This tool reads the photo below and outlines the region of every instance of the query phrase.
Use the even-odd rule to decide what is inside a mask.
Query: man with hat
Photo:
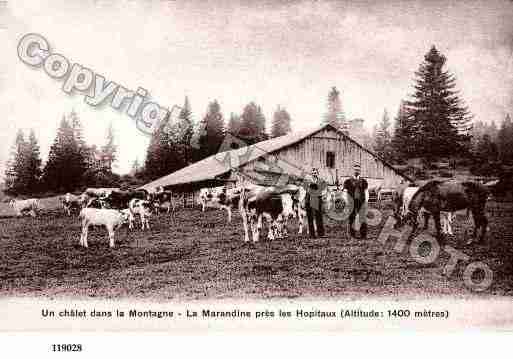
[[[319,174],[317,168],[312,168],[312,180],[305,182],[306,191],[305,206],[308,223],[309,233],[311,238],[322,237],[326,236],[325,235],[322,210],[323,206],[322,192],[327,188],[327,183],[323,180],[319,178]],[[315,232],[314,221],[317,228],[317,233]]]
[[[354,226],[355,219],[357,214],[359,215],[360,229],[360,234],[361,238],[366,238],[367,234],[367,203],[368,199],[366,195],[368,184],[366,180],[360,177],[361,169],[359,164],[354,164],[354,175],[345,181],[343,187],[352,197],[354,202],[354,206],[350,215],[348,224],[349,232],[352,237],[356,237]]]

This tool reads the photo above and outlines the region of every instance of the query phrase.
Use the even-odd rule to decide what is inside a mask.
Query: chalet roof
[[[325,124],[311,129],[296,132],[264,141],[248,146],[222,152],[213,155],[175,172],[146,184],[140,188],[151,190],[159,186],[167,187],[219,179],[218,178],[241,166],[266,155],[293,145],[316,133],[329,127],[341,134],[375,157],[379,157],[339,130],[329,124]],[[399,175],[410,181],[411,179],[380,159],[388,167]]]

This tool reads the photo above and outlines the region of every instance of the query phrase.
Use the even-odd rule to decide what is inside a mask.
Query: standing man
[[[367,205],[368,199],[366,193],[368,188],[368,184],[366,180],[360,177],[361,169],[359,164],[354,164],[354,175],[345,181],[343,187],[352,197],[354,202],[354,206],[349,217],[349,222],[348,226],[351,237],[356,237],[354,226],[355,219],[357,214],[359,215],[360,227],[360,235],[364,240],[367,236]]]
[[[319,178],[318,170],[316,168],[312,168],[312,181],[306,181],[306,195],[305,202],[310,238],[323,237],[325,236],[323,221],[323,212],[322,214],[323,204],[322,193],[327,187],[327,183],[323,180]],[[317,228],[317,234],[314,227],[314,226],[314,221]]]

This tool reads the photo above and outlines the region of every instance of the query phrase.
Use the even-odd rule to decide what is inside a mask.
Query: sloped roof
[[[252,145],[218,153],[197,162],[175,172],[146,184],[140,188],[150,190],[160,186],[165,187],[205,181],[214,180],[222,176],[239,167],[265,155],[295,144],[310,136],[324,129],[329,127],[338,132],[357,145],[375,157],[379,157],[339,130],[329,124],[325,124],[311,129],[296,132],[257,143]],[[391,165],[382,160],[384,164],[398,174],[412,182],[412,180],[392,167]]]

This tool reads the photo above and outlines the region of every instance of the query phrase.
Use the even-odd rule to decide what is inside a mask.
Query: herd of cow
[[[267,187],[245,183],[245,186],[204,188],[199,192],[198,201],[204,211],[209,207],[225,209],[230,223],[233,209],[239,209],[244,228],[244,242],[250,242],[250,232],[253,242],[258,242],[264,223],[268,226],[268,240],[279,239],[287,236],[288,221],[297,219],[299,228],[298,233],[302,234],[306,216],[305,200],[307,191],[301,186],[291,184],[280,187]],[[82,233],[80,239],[80,245],[87,247],[88,228],[92,225],[103,226],[107,229],[110,247],[114,247],[114,231],[125,223],[129,229],[133,229],[138,216],[143,229],[149,229],[149,219],[153,214],[157,214],[164,208],[167,212],[174,211],[173,193],[160,187],[151,192],[144,189],[125,191],[115,188],[89,188],[79,196],[68,193],[61,198],[62,206],[68,217],[76,210],[82,222]],[[424,210],[427,225],[427,214],[432,213],[438,232],[452,234],[451,224],[454,210],[465,208],[472,213],[476,227],[487,223],[484,214],[484,206],[489,190],[481,185],[464,183],[456,184],[448,182],[433,181],[422,187],[406,187],[399,191],[392,191],[396,219],[406,218],[414,213],[415,217]],[[349,203],[347,191],[328,188],[324,194],[323,209],[325,213],[333,209],[336,201],[342,201],[343,205]],[[10,204],[19,216],[28,212],[35,217],[40,207],[38,199],[12,200]],[[368,200],[369,194],[367,190],[366,195]]]

